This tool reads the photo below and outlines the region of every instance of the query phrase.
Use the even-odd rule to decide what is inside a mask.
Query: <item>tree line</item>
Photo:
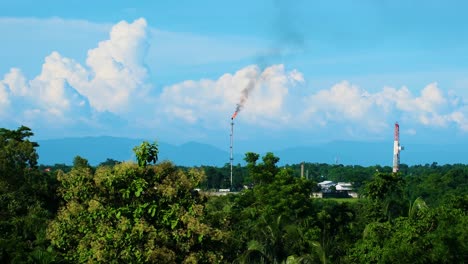
[[[206,166],[190,168],[177,166],[168,161],[158,162],[158,147],[156,143],[145,142],[134,148],[138,162],[120,162],[109,159],[94,167],[83,157],[76,156],[72,166],[57,164],[53,166],[38,165],[37,144],[29,140],[33,134],[29,128],[23,126],[15,130],[0,128],[0,262],[5,263],[261,263],[465,263],[468,257],[467,205],[468,197],[468,166],[464,164],[446,165],[430,164],[414,166],[403,165],[400,173],[392,173],[390,167],[373,166],[369,167],[306,163],[307,176],[300,178],[300,164],[278,166],[279,158],[270,152],[263,156],[250,152],[245,155],[246,166],[235,165],[235,185],[241,192],[217,197],[196,190],[228,187],[229,166],[217,167]],[[310,196],[317,187],[317,181],[328,180],[353,182],[361,197],[353,200],[315,199]]]

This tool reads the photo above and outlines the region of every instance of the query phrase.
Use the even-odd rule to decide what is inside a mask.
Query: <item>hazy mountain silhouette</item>
[[[144,139],[136,139],[103,136],[99,137],[70,138],[43,140],[38,141],[39,145],[38,151],[39,155],[39,163],[51,165],[58,163],[72,164],[74,157],[78,155],[87,159],[92,165],[96,165],[104,161],[109,158],[122,161],[134,160],[133,148],[141,144]],[[208,165],[214,165],[221,166],[229,162],[229,153],[221,150],[210,145],[194,142],[189,142],[179,146],[169,144],[162,142],[158,142],[159,150],[159,161],[169,160],[173,162],[177,165],[185,166]],[[240,156],[235,160],[241,160]]]
[[[372,165],[392,166],[393,148],[393,142],[365,142],[336,141],[328,143],[311,146],[293,147],[280,150],[271,150],[274,154],[280,158],[280,165],[287,164],[296,164],[303,161],[308,162],[367,166]],[[38,150],[40,163],[51,165],[58,163],[72,164],[73,158],[78,155],[87,159],[93,166],[110,158],[121,161],[134,160],[132,148],[142,143],[143,139],[136,139],[102,136],[100,137],[66,138],[62,139],[40,140]],[[169,160],[178,165],[185,166],[213,165],[222,166],[229,162],[229,152],[207,144],[190,142],[177,146],[158,141],[160,151],[159,160]],[[466,163],[468,155],[468,144],[439,145],[408,144],[401,154],[401,162],[409,165],[420,164],[430,164],[434,162],[441,164]],[[243,162],[243,153],[236,153],[235,158],[235,164]]]

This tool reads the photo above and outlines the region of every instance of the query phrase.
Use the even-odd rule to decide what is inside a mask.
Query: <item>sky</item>
[[[213,1],[209,0],[189,1],[102,1],[0,0],[0,125],[12,129],[25,125],[32,129],[37,139],[94,136],[110,136],[151,139],[176,144],[194,141],[210,144],[225,150],[229,150],[230,119],[236,109],[240,110],[234,121],[234,141],[237,152],[253,151],[257,152],[336,141],[393,141],[393,124],[399,121],[402,141],[432,144],[455,144],[468,141],[468,21],[466,1],[374,1],[370,0],[284,1]]]

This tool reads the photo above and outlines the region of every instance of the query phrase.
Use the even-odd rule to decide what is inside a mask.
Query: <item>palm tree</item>
[[[268,221],[265,216],[261,216],[259,223],[255,225],[259,232],[260,236],[256,239],[249,241],[247,245],[247,250],[239,257],[238,261],[241,263],[281,263],[286,260],[286,254],[284,246],[285,244],[285,239],[288,227],[284,222],[282,216],[280,215],[273,221]]]
[[[426,210],[428,207],[424,200],[423,201],[422,197],[419,197],[415,199],[415,201],[411,204],[410,202],[410,205],[408,213],[408,217],[410,218],[414,218],[416,217],[418,212],[421,211]]]

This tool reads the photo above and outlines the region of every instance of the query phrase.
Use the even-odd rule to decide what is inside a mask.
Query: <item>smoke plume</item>
[[[232,117],[232,119],[234,119],[240,111],[241,111],[247,100],[251,91],[255,88],[255,81],[254,79],[250,79],[247,85],[241,92],[241,97],[239,102],[236,106],[235,112],[234,113]]]
[[[305,43],[304,37],[302,33],[299,29],[295,21],[296,17],[289,1],[281,0],[274,1],[275,6],[278,11],[275,16],[272,25],[272,46],[266,51],[256,55],[255,58],[255,62],[260,68],[261,73],[269,64],[281,63],[285,56],[291,55],[297,52],[303,50]],[[257,77],[251,79],[245,88],[242,90],[240,100],[236,107],[235,111],[231,118],[234,119],[244,106],[251,92],[255,87]]]
[[[271,64],[282,64],[284,59],[304,50],[305,44],[305,40],[304,35],[299,26],[298,18],[299,6],[291,5],[290,1],[282,0],[276,0],[274,3],[276,11],[272,22],[271,31],[271,45],[267,51],[257,55],[255,59],[257,64],[263,69]]]

